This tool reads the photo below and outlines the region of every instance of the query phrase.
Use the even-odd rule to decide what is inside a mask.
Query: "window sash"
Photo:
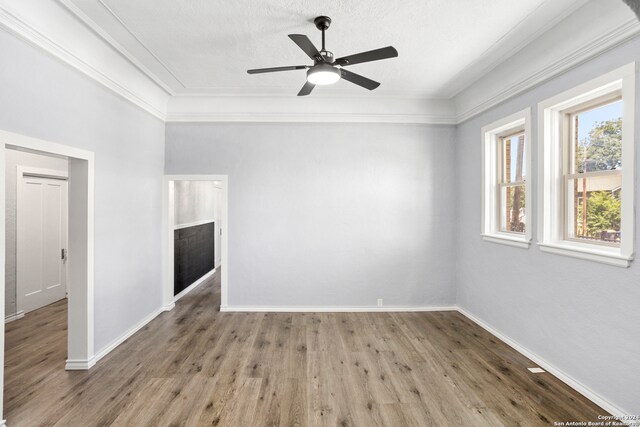
[[[575,225],[571,223],[572,215],[572,201],[569,196],[570,191],[569,186],[571,180],[587,179],[593,177],[611,176],[622,175],[622,168],[611,170],[602,170],[586,172],[576,172],[577,165],[575,161],[577,139],[576,117],[583,112],[587,111],[622,100],[621,93],[616,91],[605,95],[576,105],[563,111],[564,120],[560,124],[563,129],[561,141],[562,145],[562,154],[565,158],[561,163],[563,166],[563,185],[561,190],[563,199],[562,208],[563,208],[562,233],[563,240],[571,242],[577,242],[587,245],[603,246],[619,248],[621,242],[607,242],[571,236],[570,230]]]
[[[501,188],[507,187],[522,186],[526,184],[526,181],[523,180],[523,181],[512,182],[508,182],[498,183],[498,186]]]
[[[511,182],[507,176],[506,172],[507,168],[506,149],[506,141],[515,138],[523,137],[523,144],[519,148],[525,154],[527,142],[526,133],[523,129],[517,129],[506,132],[497,138],[497,160],[496,164],[497,168],[496,173],[497,182],[496,201],[496,207],[495,214],[497,218],[496,224],[497,226],[497,232],[515,236],[524,236],[529,226],[525,221],[525,231],[520,231],[506,230],[506,220],[504,216],[510,213],[505,212],[508,201],[505,198],[504,194],[508,188],[515,187],[522,187],[526,193],[526,179]],[[531,220],[527,217],[527,221]]]
[[[564,132],[566,145],[563,149],[563,154],[566,155],[566,159],[563,163],[563,169],[565,173],[576,174],[578,164],[575,163],[577,140],[576,118],[579,114],[621,101],[623,101],[622,94],[616,91],[583,103],[577,105],[564,111],[565,119],[563,125],[567,127],[566,132]]]
[[[528,143],[525,130],[517,130],[516,132],[512,131],[504,135],[497,138],[498,146],[496,151],[497,155],[497,171],[496,175],[499,184],[506,184],[510,183],[506,175],[506,159],[505,152],[506,146],[505,141],[512,138],[519,137],[517,138],[524,137],[523,145],[521,149],[525,154],[527,151],[525,147]],[[523,181],[517,181],[524,183],[524,178]],[[526,159],[524,163],[526,164]]]
[[[563,206],[564,209],[563,214],[564,221],[563,222],[563,239],[567,241],[576,242],[589,245],[605,246],[619,248],[620,246],[620,242],[609,242],[598,240],[593,240],[577,237],[570,236],[569,229],[574,225],[570,222],[572,207],[571,205],[572,201],[569,196],[569,189],[570,181],[575,180],[593,177],[610,176],[620,176],[622,179],[622,170],[620,169],[613,170],[590,172],[564,175],[564,184],[562,189],[564,201]],[[623,191],[622,184],[619,191]]]
[[[579,173],[567,174],[564,175],[565,180],[570,179],[580,179],[585,177],[587,178],[591,177],[608,176],[622,175],[622,169],[612,169],[614,170],[609,170],[595,171]]]
[[[497,194],[497,207],[496,211],[497,215],[497,222],[498,232],[513,235],[521,236],[526,234],[529,224],[525,222],[525,231],[518,231],[506,230],[506,223],[503,215],[508,214],[508,212],[504,212],[502,208],[506,209],[506,204],[508,200],[505,199],[503,195],[503,190],[512,187],[522,187],[526,194],[527,189],[525,181],[517,181],[519,182],[507,183],[498,183]],[[525,216],[526,221],[530,219]]]

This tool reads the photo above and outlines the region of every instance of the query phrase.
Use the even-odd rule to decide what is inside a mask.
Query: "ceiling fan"
[[[296,34],[288,35],[314,62],[313,66],[303,65],[256,69],[251,69],[246,72],[253,74],[307,69],[307,80],[297,96],[305,96],[310,94],[316,85],[327,85],[334,84],[342,78],[350,82],[370,90],[376,89],[380,83],[344,69],[347,66],[390,58],[397,57],[398,53],[394,47],[390,46],[334,59],[333,53],[325,49],[325,32],[331,24],[331,19],[325,15],[314,18],[314,24],[322,33],[322,48],[319,52],[306,35]]]

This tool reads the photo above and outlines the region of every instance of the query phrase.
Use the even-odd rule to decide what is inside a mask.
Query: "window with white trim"
[[[634,248],[634,146],[635,64],[631,64],[545,101],[539,105],[540,134],[542,138],[540,146],[539,165],[540,184],[539,198],[540,213],[539,242],[541,250],[621,266],[628,266],[633,256]]]
[[[482,175],[483,189],[482,193],[483,213],[481,234],[484,240],[528,248],[531,238],[531,234],[529,222],[531,217],[530,188],[530,180],[528,176],[530,169],[529,141],[530,129],[530,108],[483,127],[482,132]]]

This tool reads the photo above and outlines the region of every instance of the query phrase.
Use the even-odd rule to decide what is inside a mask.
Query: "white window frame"
[[[634,256],[635,214],[634,204],[635,182],[635,78],[636,66],[634,62],[557,95],[538,104],[538,127],[539,142],[538,165],[538,245],[542,251],[589,260],[622,267],[628,267]],[[615,247],[596,243],[589,243],[566,238],[564,172],[563,141],[567,136],[563,134],[565,115],[573,108],[616,93],[621,94],[623,103],[622,152],[621,236],[620,245]]]
[[[531,158],[532,147],[531,128],[531,109],[527,108],[483,127],[481,131],[482,139],[482,170],[481,174],[482,190],[482,202],[481,235],[483,240],[523,248],[529,248],[532,238]],[[500,199],[501,185],[499,177],[502,167],[500,163],[501,159],[498,152],[501,137],[524,130],[525,138],[525,168],[527,175],[524,183],[525,191],[525,208],[526,226],[524,234],[500,231],[500,220],[501,210]]]

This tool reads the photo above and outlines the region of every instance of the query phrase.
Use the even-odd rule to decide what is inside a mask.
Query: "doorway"
[[[65,277],[68,289],[68,302],[67,359],[63,369],[72,370],[85,370],[94,366],[94,309],[93,291],[94,233],[94,154],[88,151],[39,139],[0,130],[0,240],[5,242],[6,234],[6,155],[8,149],[68,160],[68,258],[65,252]],[[5,277],[6,249],[4,243],[0,248],[0,318],[5,317]],[[4,334],[0,334],[0,381],[4,381]]]
[[[68,160],[11,150],[6,150],[7,173],[17,170],[15,185],[11,185],[7,179],[6,194],[7,209],[10,213],[6,224],[7,270],[5,285],[10,295],[11,278],[15,284],[15,312],[14,316],[18,317],[66,298],[67,294],[66,276],[68,212]],[[50,164],[59,169],[44,169],[31,166],[40,163]],[[9,312],[11,305],[9,299],[6,304],[6,308]],[[15,261],[13,264],[11,251],[15,253]],[[15,209],[15,221],[12,221],[14,213]]]
[[[219,238],[214,240],[214,269],[220,268],[221,292],[221,311],[227,306],[228,274],[228,177],[224,175],[165,175],[163,182],[163,255],[164,264],[163,273],[163,304],[166,311],[173,309],[175,302],[181,295],[175,293],[175,246],[176,236],[180,237],[179,230],[185,227],[193,228],[195,232],[201,232],[197,228],[202,228],[202,233],[207,233],[207,227],[213,227],[214,235]],[[216,221],[205,217],[200,218],[193,216],[190,221],[190,212],[181,213],[176,211],[176,187],[184,187],[190,183],[210,183],[212,188],[219,190],[215,194],[212,202],[218,211],[215,215]],[[193,282],[190,287],[196,287],[201,281]],[[206,280],[208,276],[204,275],[200,280]],[[187,216],[183,218],[175,218],[183,215]]]

